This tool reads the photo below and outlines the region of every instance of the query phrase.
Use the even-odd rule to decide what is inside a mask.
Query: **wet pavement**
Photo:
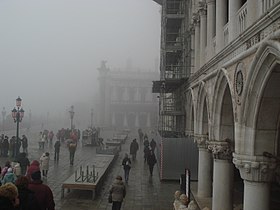
[[[94,160],[96,153],[96,147],[84,146],[83,148],[80,143],[77,149],[73,166],[70,165],[69,158],[69,153],[65,144],[62,143],[59,162],[54,162],[54,151],[53,146],[45,147],[45,150],[39,150],[37,139],[38,133],[28,134],[29,142],[29,157],[30,161],[36,159],[38,160],[44,151],[50,153],[51,160],[50,163],[50,167],[47,179],[44,179],[44,183],[48,185],[52,189],[56,206],[56,210],[108,210],[112,208],[112,206],[107,200],[110,187],[115,177],[119,175],[123,176],[123,171],[121,163],[125,153],[129,153],[129,146],[133,138],[137,138],[133,133],[129,134],[129,138],[123,146],[118,158],[109,171],[100,191],[96,196],[95,200],[92,200],[92,192],[83,190],[73,190],[69,193],[65,192],[65,197],[61,199],[61,184],[70,176],[82,165],[90,165]],[[144,163],[143,152],[143,148],[141,147],[137,155],[137,160],[133,162],[128,183],[126,186],[127,191],[127,195],[123,203],[122,210],[169,210],[173,209],[172,205],[174,192],[179,189],[179,182],[160,182],[158,167],[155,166],[154,171],[154,175],[150,177],[148,165]],[[101,135],[104,139],[112,138],[112,132],[102,132]],[[2,167],[7,159],[3,158],[0,158],[0,163]]]

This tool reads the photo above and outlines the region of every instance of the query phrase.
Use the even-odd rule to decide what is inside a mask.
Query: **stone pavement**
[[[101,190],[95,200],[91,200],[92,192],[88,191],[74,190],[69,193],[65,193],[65,197],[61,200],[61,183],[74,173],[76,168],[77,168],[81,165],[86,165],[93,161],[95,156],[95,147],[86,147],[78,146],[75,156],[74,166],[70,166],[69,161],[69,153],[65,145],[62,145],[61,150],[60,161],[56,164],[53,159],[53,147],[45,148],[45,151],[50,152],[51,162],[48,177],[44,182],[49,185],[53,192],[56,206],[56,210],[108,210],[112,208],[107,200],[110,187],[114,178],[118,175],[123,175],[123,170],[121,164],[124,154],[129,152],[129,145],[134,137],[133,134],[129,134],[129,138],[123,147],[118,158],[109,172]],[[129,181],[127,185],[127,195],[123,203],[122,210],[172,210],[173,196],[174,192],[179,189],[179,182],[160,182],[159,177],[159,172],[156,165],[154,169],[154,176],[150,177],[148,166],[144,164],[143,153],[143,148],[141,147],[137,155],[137,160],[133,162]],[[29,160],[39,159],[43,151],[38,149],[37,134],[29,134]],[[112,134],[106,134],[105,132],[100,134],[104,139],[108,138],[112,138]],[[0,158],[0,163],[2,167],[6,160],[5,158]]]

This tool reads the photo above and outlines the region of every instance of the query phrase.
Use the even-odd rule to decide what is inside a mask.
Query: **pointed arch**
[[[186,120],[186,129],[185,133],[188,134],[193,134],[195,129],[195,115],[194,108],[195,106],[194,95],[193,91],[190,87],[186,93],[186,102],[185,106]]]
[[[230,85],[230,81],[229,76],[226,70],[222,69],[218,71],[216,78],[214,87],[214,91],[212,113],[212,124],[210,132],[210,138],[214,140],[219,140],[224,137],[222,136],[221,135],[221,121],[223,116],[222,115],[222,109],[224,106],[224,97],[226,96],[228,97],[228,101],[231,105],[229,106],[231,106],[229,110],[230,112],[234,113],[234,111],[232,104],[234,104],[235,100],[234,101],[233,94],[232,85]],[[233,122],[234,120],[234,114],[233,115]]]
[[[251,155],[261,155],[264,150],[274,153],[277,142],[277,130],[279,130],[279,115],[280,107],[279,103],[280,97],[280,91],[273,95],[266,90],[270,89],[275,91],[280,88],[275,88],[276,82],[280,82],[280,78],[276,81],[275,78],[278,79],[280,63],[280,45],[278,41],[268,40],[260,46],[249,69],[246,83],[244,89],[243,101],[241,106],[240,117],[240,123],[243,128],[242,130],[244,133],[242,134],[243,144],[248,149],[241,152]],[[273,103],[274,107],[268,108],[268,98],[273,99]],[[263,121],[269,116],[271,117],[265,125],[260,122]],[[277,113],[268,112],[273,108]],[[265,129],[267,130],[265,135],[264,130]]]
[[[208,95],[207,91],[205,87],[205,83],[203,80],[199,85],[197,105],[197,111],[196,109],[197,114],[195,115],[197,116],[196,121],[197,125],[196,127],[198,128],[196,132],[199,134],[209,134],[209,123],[210,117],[209,108],[209,104]]]

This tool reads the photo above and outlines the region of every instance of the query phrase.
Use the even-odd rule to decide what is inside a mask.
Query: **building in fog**
[[[153,88],[154,92],[160,93],[160,120],[159,132],[163,138],[180,138],[185,135],[187,140],[194,140],[199,150],[198,179],[198,187],[194,197],[209,199],[213,210],[231,210],[240,206],[243,210],[270,209],[280,209],[279,198],[279,159],[277,165],[276,160],[280,155],[279,121],[280,114],[280,0],[154,0],[162,6],[162,22],[160,80],[154,83]],[[178,152],[187,151],[183,147]]]
[[[103,127],[121,129],[136,129],[141,128],[145,129],[157,126],[158,104],[157,94],[152,94],[152,80],[159,80],[159,72],[153,71],[136,71],[131,69],[127,69],[122,71],[113,71],[106,67],[106,63],[103,61],[99,70],[99,95],[100,99],[99,108],[99,125]]]

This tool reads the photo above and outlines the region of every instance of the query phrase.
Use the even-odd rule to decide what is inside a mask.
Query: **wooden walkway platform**
[[[95,182],[79,182],[75,181],[75,173],[73,174],[67,179],[62,183],[61,194],[61,198],[64,198],[64,193],[65,189],[69,190],[66,192],[70,192],[70,190],[78,189],[79,190],[88,190],[92,191],[92,199],[94,199],[97,191],[100,186],[101,186],[104,179],[105,178],[108,171],[117,157],[117,155],[104,155],[98,154],[94,160],[94,161],[89,163],[82,166],[81,166],[84,170],[87,166],[92,167],[92,165],[95,165],[95,172],[99,174]],[[77,171],[79,171],[79,168],[77,168]]]

